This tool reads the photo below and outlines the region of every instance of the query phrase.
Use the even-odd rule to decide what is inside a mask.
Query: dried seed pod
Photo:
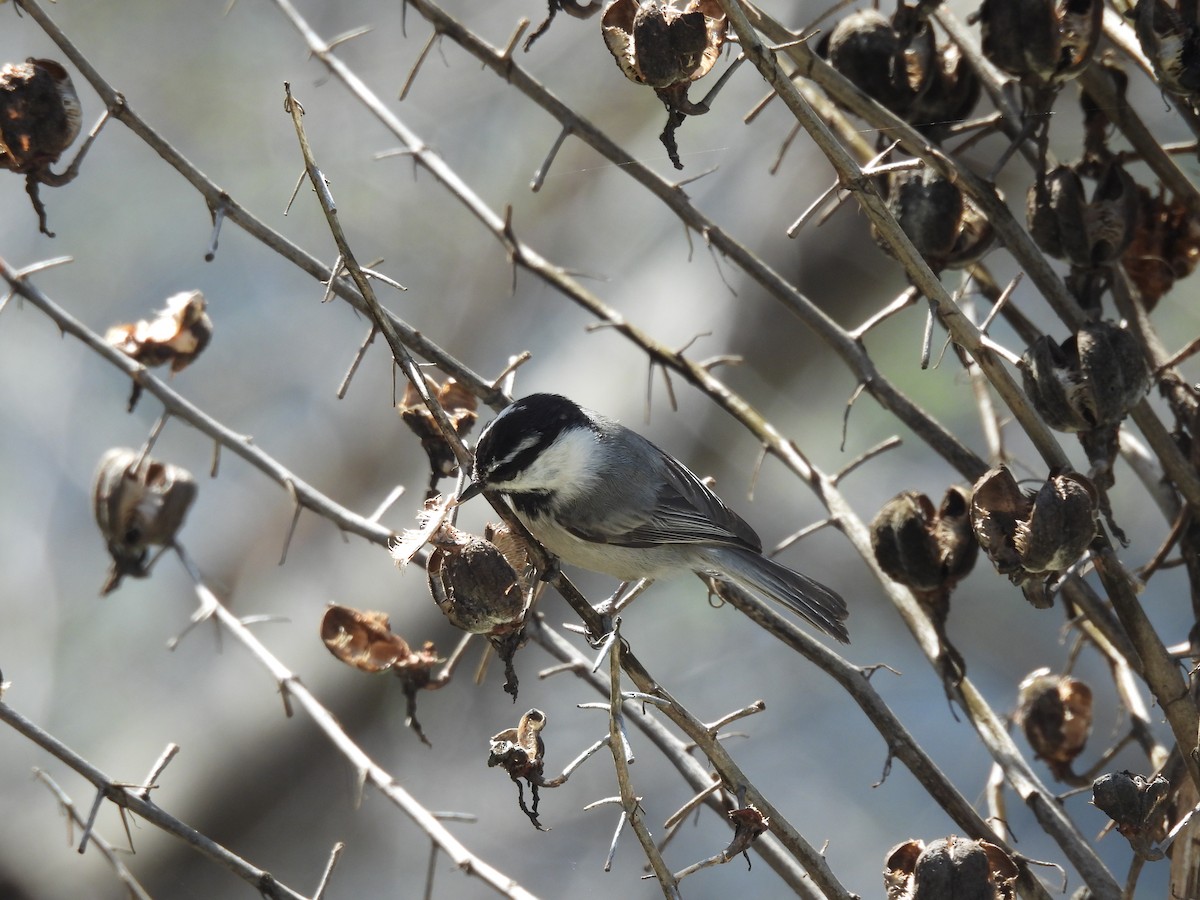
[[[668,110],[668,122],[660,137],[675,168],[682,169],[674,134],[687,116],[707,113],[707,105],[692,103],[687,96],[688,85],[709,72],[716,63],[726,39],[727,19],[717,0],[690,0],[683,6],[676,6],[677,0],[614,0],[602,15],[602,31],[605,43],[622,71],[630,80],[651,86]]]
[[[889,577],[919,592],[949,592],[974,566],[978,548],[970,523],[968,491],[952,486],[947,491],[940,507],[935,509],[929,497],[917,491],[902,492],[884,505],[871,524],[872,544],[876,560]]]
[[[890,172],[887,177],[885,193],[887,205],[905,233],[933,270],[963,267],[976,261],[989,247],[993,237],[991,227],[978,209],[952,182],[928,168]],[[891,252],[876,232],[876,240],[885,251]]]
[[[1040,248],[1053,257],[1067,260],[1074,266],[1089,268],[1113,262],[1120,257],[1133,238],[1139,209],[1138,187],[1119,164],[1110,161],[1100,172],[1091,201],[1087,201],[1082,181],[1077,170],[1067,166],[1059,166],[1038,176],[1027,195],[1027,219],[1031,233]]]
[[[79,134],[83,112],[68,72],[54,60],[29,58],[24,64],[6,64],[0,68],[0,167],[25,175],[27,192],[38,216],[40,231],[50,237],[55,235],[48,228],[45,208],[39,197],[39,184],[65,185],[74,174],[56,175],[50,168]]]
[[[1015,882],[1020,873],[1015,863],[1003,849],[989,842],[953,836],[926,844],[919,840],[909,840],[894,847],[885,859],[884,881],[887,900],[1012,900],[1016,897]]]
[[[418,437],[429,459],[431,469],[430,496],[436,493],[438,480],[453,474],[457,468],[457,460],[451,447],[415,388],[408,383],[402,401],[397,407],[402,420]],[[477,419],[478,402],[475,396],[453,378],[449,378],[440,386],[432,379],[427,378],[428,387],[446,413],[458,436],[463,439],[468,435]]]
[[[980,89],[979,79],[953,43],[938,45],[927,19],[902,3],[890,20],[874,8],[852,12],[840,20],[828,37],[822,40],[817,50],[837,70],[867,95],[925,132],[936,135],[946,122],[959,120],[968,115],[978,100]]]
[[[1064,781],[1073,781],[1072,762],[1085,748],[1092,726],[1092,690],[1084,682],[1064,676],[1053,675],[1047,667],[1033,671],[1020,683],[1016,719],[1037,757],[1047,763],[1056,779]]]
[[[502,767],[518,787],[519,806],[538,830],[543,830],[537,816],[539,799],[539,786],[545,785],[543,777],[545,745],[541,734],[547,722],[547,714],[533,707],[522,716],[517,727],[504,730],[490,739],[488,767]],[[533,800],[531,809],[525,805],[521,778],[530,783]]]
[[[1161,859],[1164,853],[1153,845],[1165,838],[1169,823],[1165,815],[1164,803],[1171,792],[1170,782],[1162,775],[1157,773],[1151,780],[1125,770],[1118,773],[1107,773],[1093,782],[1093,804],[1113,820],[1119,833],[1128,839],[1136,852],[1148,859]]]
[[[82,118],[81,106],[69,74],[60,64],[52,60],[30,58],[24,63],[8,63],[0,67],[0,167],[22,174],[41,175],[54,163],[79,134]]]
[[[349,607],[331,604],[323,616],[320,628],[322,641],[333,655],[346,664],[365,672],[374,673],[389,671],[428,682],[431,668],[440,662],[433,644],[427,641],[419,651],[413,650],[401,636],[392,632],[388,615],[382,612],[357,610]]]
[[[203,293],[196,290],[177,293],[167,298],[165,306],[152,320],[140,320],[135,323],[121,324],[109,328],[105,335],[105,341],[146,367],[155,367],[170,363],[172,374],[181,371],[194,361],[211,340],[213,324],[206,311],[206,302]]]
[[[746,806],[728,811],[727,815],[734,828],[734,836],[730,843],[722,852],[722,857],[726,862],[739,854],[745,854],[748,849],[761,835],[769,830],[771,820],[752,804]]]
[[[1175,198],[1168,200],[1161,186],[1157,195],[1138,185],[1139,211],[1131,242],[1122,255],[1122,265],[1138,289],[1143,304],[1147,310],[1152,310],[1163,296],[1170,291],[1176,280],[1189,276],[1200,261],[1200,217],[1184,202]]]
[[[1094,536],[1099,502],[1098,493],[1089,480],[1073,472],[1052,474],[1036,493],[1023,493],[1005,466],[989,470],[974,486],[971,507],[972,524],[978,541],[1000,573],[1022,588],[1028,600],[1041,609],[1052,604],[1037,576],[1053,575],[1073,564],[1084,552]]]
[[[513,665],[513,658],[525,639],[525,619],[532,593],[526,575],[518,574],[503,551],[491,542],[445,524],[429,540],[434,547],[427,565],[430,590],[439,607],[454,626],[470,633],[486,635],[505,664],[505,690],[517,699],[518,681]],[[500,526],[490,526],[492,535],[508,537],[508,531]]]
[[[900,37],[889,19],[876,9],[869,8],[851,12],[839,21],[819,50],[832,66],[866,94],[898,115],[904,117],[917,93],[926,86],[922,80],[914,85],[909,78]]]
[[[444,661],[438,657],[434,643],[426,641],[420,650],[413,650],[403,638],[391,631],[389,616],[382,612],[362,611],[348,607],[331,604],[322,618],[320,632],[323,643],[334,656],[348,665],[369,673],[391,672],[401,679],[407,702],[406,723],[426,746],[430,744],[416,716],[416,693],[419,689],[440,687],[445,682],[435,681],[432,672],[433,667]]]
[[[1030,85],[1046,85],[1076,77],[1089,62],[1100,36],[1103,7],[1101,0],[984,0],[979,14],[982,48],[985,56],[997,66]]]
[[[1183,5],[1178,2],[1174,8],[1161,0],[1138,0],[1131,15],[1142,50],[1150,61],[1161,87],[1177,95],[1193,98],[1200,89],[1200,26],[1195,19],[1196,7],[1191,5],[1191,19],[1183,15]]]
[[[1136,338],[1126,329],[1112,323],[1102,321],[1088,323],[1061,344],[1043,334],[1023,355],[1023,383],[1033,405],[1050,427],[1067,432],[1080,432],[1118,424],[1145,394],[1149,386],[1149,372]]]
[[[692,0],[680,9],[675,4],[678,0],[652,0],[642,3],[637,0],[615,0],[605,11],[602,18],[602,32],[606,44],[622,71],[633,81],[656,88],[665,88],[678,83],[697,80],[709,72],[718,58],[726,36],[726,18],[716,0]]]
[[[191,474],[180,467],[154,460],[128,448],[113,448],[104,454],[96,472],[92,495],[94,515],[114,562],[100,593],[105,595],[116,589],[124,576],[142,578],[150,574],[147,560],[150,546],[171,546],[196,494],[196,484]]]

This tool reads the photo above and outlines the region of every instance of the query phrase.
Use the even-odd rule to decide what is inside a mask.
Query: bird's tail
[[[844,623],[848,615],[847,605],[840,595],[810,577],[794,571],[756,552],[730,547],[722,547],[713,551],[712,558],[720,570],[705,573],[720,578],[724,577],[735,584],[774,600],[805,619],[824,632],[843,643],[849,643],[849,635]]]

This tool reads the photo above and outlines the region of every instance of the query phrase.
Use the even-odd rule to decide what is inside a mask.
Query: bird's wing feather
[[[611,531],[560,524],[578,538],[588,541],[630,547],[644,547],[685,543],[726,545],[761,552],[761,541],[751,526],[729,508],[688,469],[668,454],[651,444],[665,464],[665,478],[648,516],[615,533]]]

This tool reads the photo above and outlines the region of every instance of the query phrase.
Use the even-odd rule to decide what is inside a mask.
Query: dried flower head
[[[926,844],[920,840],[909,840],[894,847],[885,859],[884,878],[887,900],[1016,900],[1015,882],[1020,873],[1012,858],[1001,848],[989,842],[953,836]]]
[[[1073,761],[1085,748],[1092,725],[1092,691],[1086,683],[1069,677],[1052,674],[1047,667],[1032,672],[1020,683],[1016,719],[1038,758],[1046,762],[1055,778],[1066,782],[1074,779],[1072,768]]]
[[[1050,606],[1053,600],[1046,594],[1044,580],[1072,565],[1084,552],[1095,535],[1099,499],[1095,488],[1087,478],[1072,472],[1052,474],[1036,492],[1023,493],[1005,466],[989,470],[974,486],[971,507],[972,525],[980,545],[999,571],[1021,587],[1027,599],[1040,609]]]
[[[1040,248],[1049,255],[1069,261],[1074,266],[1089,268],[1117,261],[1133,239],[1139,210],[1138,186],[1118,163],[1111,161],[1100,170],[1091,200],[1087,201],[1081,176],[1075,168],[1061,165],[1039,175],[1027,193],[1027,217],[1031,233]]]
[[[143,578],[149,574],[148,556],[150,546],[166,547],[172,544],[197,491],[192,475],[180,467],[145,457],[138,451],[126,448],[109,449],[102,458],[95,475],[92,498],[95,517],[114,563],[100,592],[105,595],[116,589],[124,576]]]

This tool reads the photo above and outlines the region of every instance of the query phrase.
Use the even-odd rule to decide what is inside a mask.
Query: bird
[[[460,504],[489,489],[507,497],[517,517],[544,547],[566,563],[628,581],[666,577],[691,571],[703,578],[729,583],[771,599],[842,643],[849,643],[846,603],[839,594],[819,582],[763,556],[759,535],[682,463],[634,431],[559,394],[535,393],[512,402],[483,429],[476,446],[470,478],[454,498]]]

